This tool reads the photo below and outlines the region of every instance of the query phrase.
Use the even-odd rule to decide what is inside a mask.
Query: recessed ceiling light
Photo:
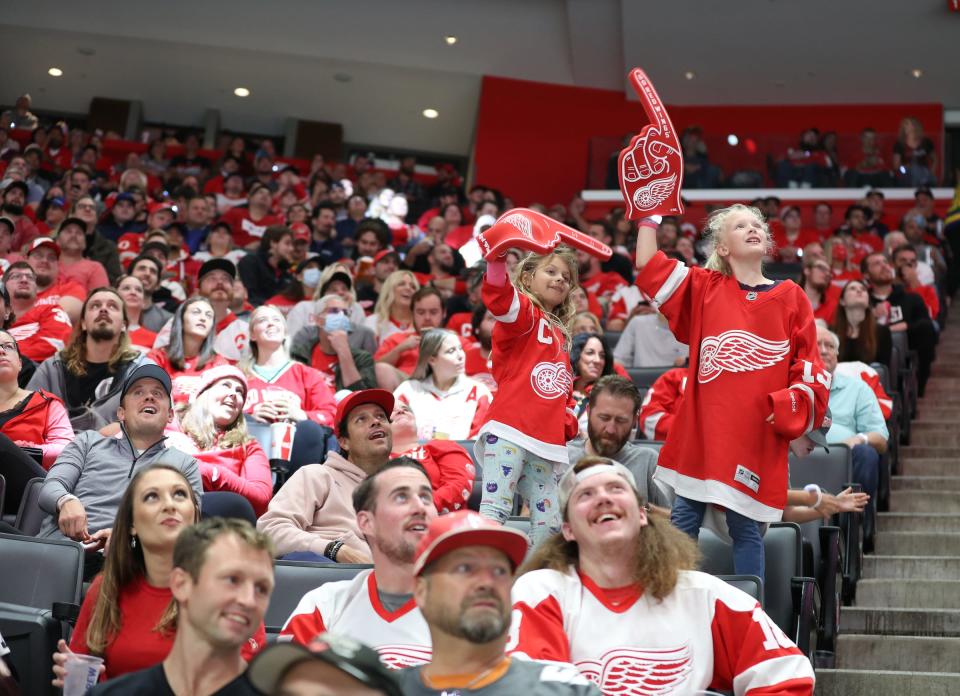
[[[737,135],[733,134],[728,134],[727,139],[728,145],[733,146],[737,146],[739,143],[739,139]]]
[[[684,75],[686,80],[693,80],[696,76],[694,72],[692,71],[686,71]]]
[[[250,96],[250,89],[243,87],[236,87],[234,91],[235,96],[243,98]]]
[[[431,108],[423,109],[422,115],[429,119],[434,119],[439,116],[439,112],[435,109]]]
[[[63,71],[59,68],[55,67],[48,68],[48,75],[55,77],[59,77],[63,75]]]
[[[924,72],[920,69],[912,69],[911,73],[913,77],[918,79],[922,77]]]
[[[453,45],[457,43],[458,39],[459,38],[453,35],[448,35],[444,37],[445,42],[449,45]]]

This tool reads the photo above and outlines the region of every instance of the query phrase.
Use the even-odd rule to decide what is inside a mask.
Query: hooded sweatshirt
[[[322,556],[330,541],[342,540],[345,546],[368,555],[370,550],[358,527],[352,501],[353,491],[368,474],[336,452],[330,452],[323,464],[312,464],[301,467],[292,475],[271,500],[266,513],[259,518],[257,525],[258,530],[268,535],[274,543],[278,558],[293,552],[312,552]]]

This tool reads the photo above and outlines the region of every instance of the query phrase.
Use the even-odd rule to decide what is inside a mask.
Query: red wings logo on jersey
[[[406,645],[383,645],[376,648],[381,660],[389,669],[401,669],[416,666],[430,662],[432,657],[432,649],[428,646]]]
[[[604,694],[623,696],[648,696],[679,693],[676,689],[684,682],[693,670],[691,650],[687,644],[676,648],[666,649],[647,649],[619,648],[604,653],[599,660],[589,660],[575,663],[581,673],[599,686]]]
[[[531,373],[531,384],[535,392],[540,396],[546,399],[554,399],[560,397],[565,397],[571,392],[573,381],[572,376],[564,362],[541,362],[534,367]]]
[[[29,338],[36,334],[40,327],[39,322],[32,322],[18,326],[12,327],[6,331],[18,342]]]
[[[776,364],[784,359],[789,351],[789,340],[777,341],[770,341],[759,337],[754,334],[740,330],[731,330],[716,336],[707,337],[701,342],[699,362],[698,381],[703,384],[712,381],[725,371],[734,373],[761,370]]]

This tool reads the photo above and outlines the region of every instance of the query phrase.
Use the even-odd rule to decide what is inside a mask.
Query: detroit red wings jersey
[[[573,383],[564,336],[524,294],[520,293],[508,282],[501,286],[491,285],[485,277],[482,290],[484,304],[497,320],[493,330],[491,355],[493,376],[499,388],[476,438],[482,456],[483,444],[490,438],[502,437],[513,443],[550,461],[567,463],[565,428],[566,411],[572,392]]]
[[[306,645],[316,636],[326,631],[350,637],[377,650],[383,663],[394,670],[429,663],[432,653],[432,645],[428,626],[412,598],[395,612],[390,612],[380,603],[374,572],[366,569],[350,580],[327,583],[305,594],[278,636],[278,641],[295,641]]]
[[[689,694],[702,689],[731,690],[739,696],[745,694],[808,696],[813,693],[814,673],[808,660],[749,595],[708,574],[683,570],[672,593],[660,601],[641,592],[640,587],[606,590],[572,568],[566,573],[543,569],[527,573],[517,579],[512,592],[514,607],[508,651],[535,659],[571,662],[606,694],[633,696]]]
[[[884,419],[888,419],[892,416],[893,401],[882,386],[879,373],[872,367],[865,363],[856,361],[838,363],[834,373],[845,374],[854,377],[859,376],[873,391],[876,396]]]
[[[814,320],[809,301],[797,285],[788,280],[762,292],[742,289],[734,277],[682,264],[658,252],[639,274],[638,284],[668,320],[675,339],[690,346],[690,365],[684,399],[659,458],[656,479],[673,488],[678,495],[727,507],[756,521],[769,522],[781,520],[787,490],[787,458],[789,441],[821,425],[829,395],[830,375],[823,368],[817,349]],[[772,412],[778,414],[773,424],[766,422]]]
[[[244,407],[245,413],[252,414],[255,406],[262,401],[286,399],[298,403],[309,419],[326,426],[333,427],[336,409],[334,395],[323,374],[313,368],[297,362],[289,362],[282,370],[268,381],[255,372],[247,376],[248,392]]]
[[[17,342],[21,354],[38,363],[50,357],[56,352],[63,349],[71,333],[72,325],[66,312],[57,304],[37,304],[15,319],[8,331]]]
[[[687,379],[687,368],[673,368],[661,375],[654,383],[645,395],[638,418],[638,426],[648,440],[666,440],[674,421],[686,387]]]

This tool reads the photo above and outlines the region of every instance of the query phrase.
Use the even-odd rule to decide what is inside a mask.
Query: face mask
[[[342,331],[349,332],[350,328],[350,320],[345,314],[340,313],[326,314],[324,328],[327,333],[337,331]]]
[[[321,274],[321,269],[311,267],[303,271],[303,284],[308,287],[313,288],[317,286],[319,282]]]

